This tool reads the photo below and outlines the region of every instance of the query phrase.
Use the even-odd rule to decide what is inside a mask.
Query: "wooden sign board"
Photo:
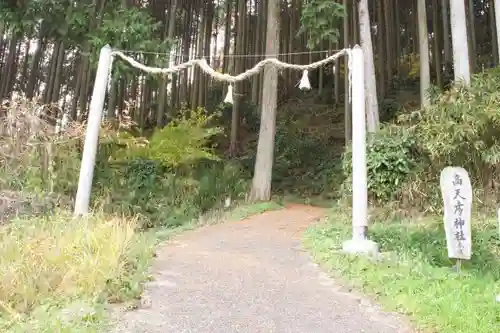
[[[448,255],[451,258],[467,260],[471,259],[471,249],[472,245],[471,234],[471,218],[472,196],[472,189],[469,176],[466,170],[460,167],[447,167],[442,170],[440,177],[440,183],[444,204],[444,223],[446,235]]]

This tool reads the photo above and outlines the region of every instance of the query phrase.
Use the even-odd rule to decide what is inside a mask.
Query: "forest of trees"
[[[279,54],[279,59],[287,62],[305,64],[319,60],[341,49],[361,44],[365,52],[368,130],[376,132],[383,112],[383,101],[420,80],[420,103],[425,106],[429,103],[427,90],[447,88],[452,81],[461,80],[468,84],[472,74],[497,65],[500,25],[495,19],[495,0],[383,0],[379,1],[277,0],[96,0],[3,0],[0,9],[0,98],[5,101],[19,94],[42,103],[59,105],[59,117],[64,113],[74,120],[82,121],[86,119],[100,47],[108,44],[147,65],[162,67],[196,58],[206,57],[212,67],[225,73],[238,74],[253,66],[267,55]],[[196,68],[167,78],[146,75],[117,61],[114,66],[110,91],[106,103],[108,119],[120,119],[126,110],[142,131],[163,126],[173,119],[181,106],[213,108],[222,101],[228,85],[214,81]],[[244,104],[256,106],[262,117],[252,196],[256,199],[269,199],[277,107],[297,94],[296,85],[302,73],[286,70],[278,72],[275,68],[266,68],[266,72],[235,86],[227,148],[230,155],[238,155]],[[330,94],[335,105],[344,110],[346,143],[350,137],[350,106],[345,101],[347,59],[311,73],[311,81],[318,94]]]

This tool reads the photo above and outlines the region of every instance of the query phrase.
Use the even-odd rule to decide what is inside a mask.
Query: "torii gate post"
[[[101,124],[108,80],[108,76],[112,59],[112,50],[110,46],[106,45],[101,49],[99,59],[93,91],[90,105],[85,138],[79,177],[78,187],[75,200],[74,215],[85,215],[89,212],[89,207],[96,157],[98,146],[99,133]]]
[[[352,191],[352,239],[348,240],[343,243],[343,251],[352,254],[363,254],[376,255],[378,252],[378,245],[374,242],[367,239],[368,215],[368,200],[367,177],[366,154],[366,113],[365,82],[364,61],[362,48],[357,44],[349,53],[351,60],[352,79],[351,83],[352,87]]]

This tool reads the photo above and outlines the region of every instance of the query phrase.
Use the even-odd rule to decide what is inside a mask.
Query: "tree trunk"
[[[468,28],[468,36],[470,36],[468,41],[469,51],[469,59],[470,69],[472,73],[476,72],[477,63],[476,62],[476,47],[477,45],[476,38],[475,21],[474,0],[468,0],[467,12],[468,16],[467,24]]]
[[[28,82],[26,89],[26,95],[28,99],[32,99],[35,94],[35,88],[38,77],[40,62],[42,58],[43,53],[45,49],[46,41],[43,31],[44,31],[44,23],[42,23],[40,27],[39,38],[38,36],[37,47],[30,65]]]
[[[377,13],[376,15],[377,27],[377,31],[376,35],[377,39],[377,48],[378,70],[379,76],[378,87],[377,91],[380,98],[384,98],[386,94],[385,90],[386,84],[385,74],[386,74],[385,70],[387,58],[386,57],[386,52],[384,34],[388,32],[383,30],[384,25],[383,2],[381,1],[376,1],[376,9]]]
[[[441,10],[443,25],[443,43],[444,57],[444,61],[448,66],[452,61],[452,49],[450,41],[450,22],[448,12],[448,6],[449,0],[441,0]]]
[[[363,52],[365,68],[365,85],[367,100],[367,128],[368,132],[373,133],[378,129],[379,123],[379,118],[377,94],[376,81],[374,67],[374,62],[370,22],[368,2],[367,0],[360,0],[358,4],[360,40]]]
[[[439,12],[438,10],[433,10],[433,21],[434,43],[433,48],[434,62],[436,74],[436,83],[439,88],[443,88],[442,69],[443,69],[441,57],[442,55],[442,50],[440,40],[441,35],[442,37],[442,32],[440,31]],[[439,8],[438,0],[433,0],[432,4],[432,8]]]
[[[489,14],[492,16],[492,20],[494,15],[496,30],[496,39],[497,37],[496,44],[495,42],[497,48],[496,52],[499,56],[500,58],[500,0],[494,0],[494,14],[493,13]]]
[[[392,70],[393,66],[393,60],[392,58],[394,46],[391,39],[391,24],[392,24],[390,16],[390,11],[395,10],[390,6],[390,2],[387,0],[383,0],[383,8],[385,28],[385,41],[386,51],[385,56],[386,84],[387,91],[390,91],[392,84],[393,74]],[[381,96],[385,98],[385,94]]]
[[[272,171],[274,155],[275,127],[276,120],[278,73],[278,69],[272,65],[267,65],[264,70],[263,94],[262,105],[261,119],[257,153],[254,174],[250,196],[250,200],[255,201],[263,200],[264,201],[270,200],[271,194]],[[274,55],[279,53],[280,13],[280,0],[268,0],[266,47],[266,55]]]
[[[499,4],[500,2],[499,0],[489,0],[488,15],[488,21],[490,28],[491,34],[492,56],[492,62],[493,66],[497,66],[499,61],[499,51],[498,46],[499,48],[498,38],[499,34],[498,33],[500,26],[496,24],[496,17],[495,12],[497,8],[500,10],[500,5],[496,5],[493,3]]]
[[[240,95],[243,95],[243,82],[234,84],[234,101],[232,107],[231,129],[230,136],[229,154],[232,156],[236,154],[238,146],[238,134],[240,123],[240,111],[241,99]],[[244,50],[245,42],[244,44],[245,26],[246,0],[239,0],[237,10],[238,15],[237,26],[237,32],[235,38],[235,53],[239,55],[244,54]],[[243,57],[237,57],[234,59],[235,65],[233,74],[238,75],[243,71],[245,58]]]
[[[450,1],[451,25],[453,56],[455,84],[462,83],[469,87],[470,84],[470,77],[469,54],[467,38],[466,14],[464,1]]]
[[[161,128],[164,124],[164,116],[166,111],[167,93],[167,84],[168,78],[165,76],[161,81],[159,93],[158,102],[156,121],[156,126]],[[168,26],[166,38],[171,41],[173,40],[176,16],[177,0],[172,0],[170,9],[169,10]],[[170,61],[169,56],[163,65],[168,66]],[[171,50],[170,48],[169,54],[170,56]],[[172,75],[172,83],[174,79]]]
[[[429,54],[428,31],[427,24],[426,5],[425,0],[417,0],[418,23],[419,35],[420,66],[420,90],[421,106],[424,107],[428,106],[430,104],[427,92],[430,86],[430,73]]]
[[[0,98],[8,98],[12,92],[13,84],[15,82],[15,78],[17,69],[17,61],[16,63],[18,51],[16,47],[18,43],[20,33],[12,32],[11,38],[8,50],[8,54],[5,65],[4,72],[2,75],[2,81],[0,85]]]

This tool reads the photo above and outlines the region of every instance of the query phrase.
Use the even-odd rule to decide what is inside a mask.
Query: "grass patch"
[[[242,220],[251,217],[251,216],[261,214],[268,211],[283,209],[283,205],[279,203],[273,202],[257,202],[259,203],[247,204],[239,205],[226,214],[225,219],[233,221],[236,220]]]
[[[145,274],[154,250],[154,239],[147,234],[136,233],[136,220],[106,217],[99,215],[77,219],[66,213],[57,213],[49,217],[18,220],[0,228],[0,331],[17,332],[98,332],[105,317],[105,304],[139,297],[142,291],[141,282],[148,278]]]
[[[419,328],[429,332],[450,333],[467,333],[476,332],[487,333],[500,332],[500,304],[495,302],[495,295],[500,294],[500,241],[495,220],[477,217],[473,219],[473,259],[465,263],[460,275],[452,271],[451,267],[454,263],[447,257],[445,237],[441,218],[430,218],[417,221],[402,221],[396,220],[370,225],[370,238],[379,244],[382,254],[380,262],[376,262],[363,258],[348,256],[341,253],[341,243],[350,237],[350,217],[339,210],[334,210],[324,225],[316,225],[307,231],[304,242],[316,260],[320,262],[333,274],[355,287],[377,298],[389,309],[410,316]]]

